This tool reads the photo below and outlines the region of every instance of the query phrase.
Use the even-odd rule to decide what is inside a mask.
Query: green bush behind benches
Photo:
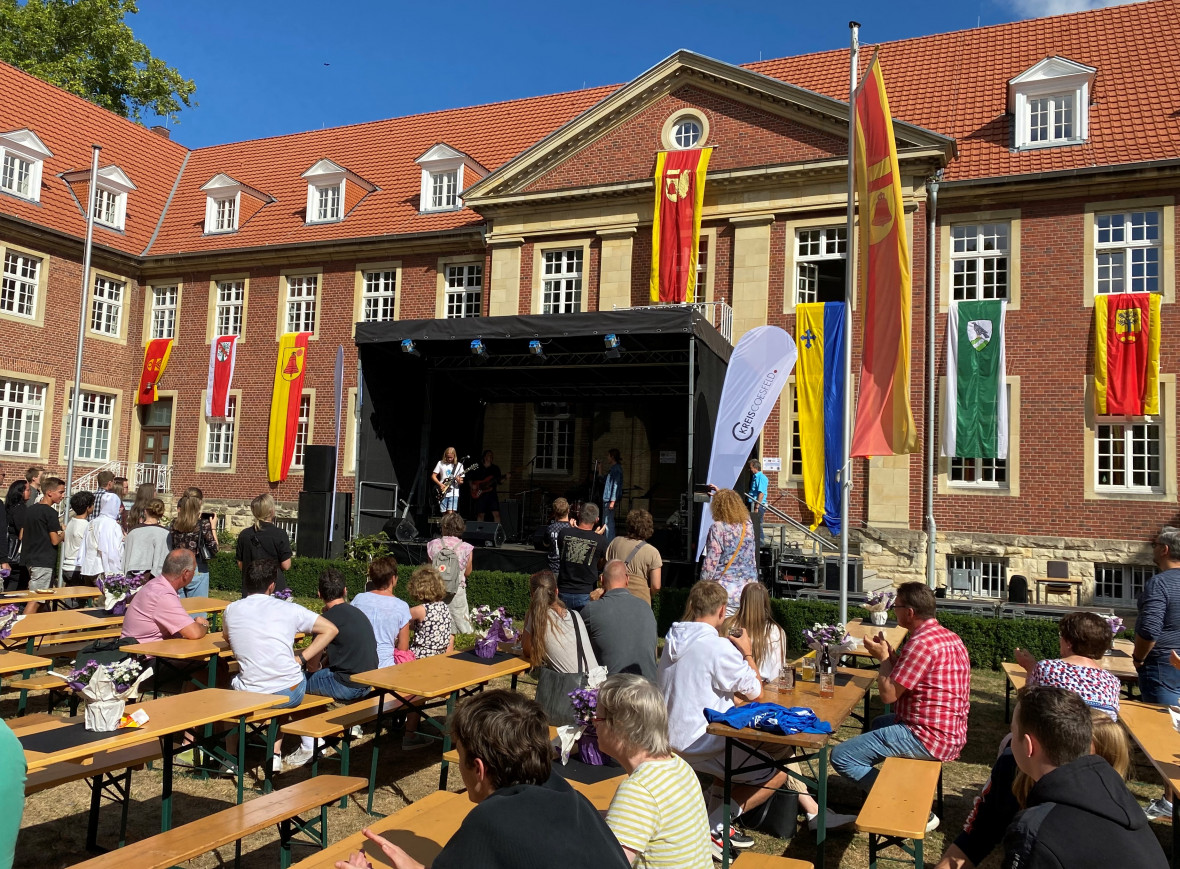
[[[962,638],[968,650],[972,666],[999,670],[1002,662],[1013,660],[1013,648],[1025,648],[1038,659],[1059,656],[1057,623],[1051,621],[1028,619],[1008,619],[943,612],[939,617],[941,623]],[[504,606],[514,618],[523,619],[528,607],[528,575],[495,571],[474,570],[468,580],[467,592],[470,605]],[[358,562],[296,557],[286,577],[296,596],[315,598],[319,574],[331,566],[344,574],[351,595],[365,588],[366,566]],[[801,631],[817,623],[835,623],[838,617],[838,605],[825,601],[775,599],[772,604],[776,620],[784,627],[790,647],[797,649],[804,647]],[[664,635],[671,624],[680,618],[687,598],[687,589],[664,589],[652,598],[660,636]],[[221,552],[210,562],[211,588],[234,592],[241,589],[240,576],[232,552]],[[408,579],[415,566],[401,564],[395,595],[415,604],[407,593]],[[855,606],[849,608],[849,618],[867,617],[867,610]]]

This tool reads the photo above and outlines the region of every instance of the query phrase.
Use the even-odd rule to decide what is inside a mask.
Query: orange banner
[[[311,332],[283,333],[280,339],[274,379],[270,417],[268,444],[268,479],[272,482],[281,482],[286,479],[293,457],[304,376],[306,368],[308,340]]]
[[[157,385],[167,365],[172,347],[173,339],[151,339],[145,350],[145,356],[138,387],[136,404],[140,405],[154,403],[157,399]]]
[[[859,392],[851,451],[852,456],[904,454],[916,451],[916,432],[910,405],[910,360],[911,268],[894,132],[881,69],[876,54],[855,94],[855,180],[859,219],[860,280],[864,293],[864,331]]]
[[[706,174],[712,148],[659,152],[656,163],[650,289],[652,303],[690,303],[695,300],[701,214]]]

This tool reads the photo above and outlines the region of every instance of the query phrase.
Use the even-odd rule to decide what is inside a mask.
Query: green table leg
[[[815,864],[815,869],[823,869],[824,865],[826,830],[827,786],[827,768],[829,748],[826,744],[819,752],[819,767],[817,781],[817,800],[819,811],[817,822],[817,850]]]
[[[371,764],[367,805],[366,810],[368,814],[373,815],[373,804],[379,753],[379,742],[381,734],[385,691],[381,689],[376,689],[377,701],[376,728],[372,745]]]
[[[237,804],[242,804],[244,797],[245,760],[247,735],[246,720],[246,715],[241,715],[238,720],[237,733],[238,738],[237,747],[237,776]],[[269,767],[269,757],[264,762]]]
[[[161,814],[161,831],[165,832],[171,829],[172,823],[172,798],[175,745],[175,734],[169,733],[161,738],[164,767],[163,772],[163,780]]]
[[[448,723],[452,716],[458,695],[458,691],[453,691],[448,697],[446,707],[447,711],[443,726],[443,750],[444,756],[451,748],[451,738],[449,725]],[[444,758],[441,762],[440,781],[439,790],[446,790],[449,762]]]
[[[726,736],[725,743],[725,760],[724,767],[722,819],[723,823],[722,838],[722,869],[729,869],[731,848],[730,841],[730,805],[732,786],[731,768],[732,764],[732,740]]]

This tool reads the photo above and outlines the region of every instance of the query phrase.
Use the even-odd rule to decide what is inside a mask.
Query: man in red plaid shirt
[[[931,590],[921,582],[907,582],[898,587],[894,610],[898,625],[908,630],[908,639],[901,652],[892,649],[882,634],[864,641],[867,652],[881,661],[878,677],[878,692],[883,702],[892,705],[895,712],[875,718],[868,732],[836,746],[831,755],[832,767],[867,791],[879,773],[875,765],[892,756],[949,762],[956,759],[966,741],[970,683],[970,665],[967,651],[959,636],[942,627],[935,617],[935,599]],[[939,820],[932,812],[927,829],[932,832]]]

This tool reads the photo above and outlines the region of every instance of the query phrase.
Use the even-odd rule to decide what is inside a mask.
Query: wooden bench
[[[730,864],[733,869],[814,869],[812,862],[795,859],[756,853],[746,851],[740,854],[734,862]]]
[[[48,691],[47,703],[47,711],[52,712],[60,700],[59,694],[69,690],[67,682],[60,676],[47,672],[9,681],[5,687],[18,689],[21,693],[18,703],[18,715],[23,715],[28,706],[28,693],[36,691]],[[70,715],[77,713],[78,700],[76,696],[69,696]]]
[[[330,705],[335,702],[332,698],[311,694],[306,694],[297,706],[288,708],[269,708],[260,710],[247,716],[245,720],[248,745],[251,737],[261,738],[264,749],[264,761],[262,766],[264,771],[263,793],[270,793],[273,788],[273,771],[270,759],[272,757],[281,719],[289,717],[300,717]],[[235,761],[226,754],[225,760]],[[237,725],[236,721],[228,723]]]
[[[878,852],[895,844],[913,858],[915,867],[923,867],[923,843],[931,810],[941,778],[941,762],[889,757],[883,762],[880,772],[857,818],[856,827],[861,831],[869,834],[869,868],[876,869]],[[913,849],[906,846],[906,839],[913,842]]]
[[[378,703],[378,698],[370,697],[315,715],[305,717],[283,724],[280,729],[283,734],[305,737],[311,737],[315,740],[312,761],[312,775],[318,775],[318,765],[322,755],[321,739],[339,737],[340,774],[348,776],[350,763],[351,730],[354,726],[363,725],[376,720]],[[345,798],[340,804],[344,809]]]
[[[367,781],[361,778],[338,776],[318,776],[246,802],[76,865],[73,869],[125,869],[128,865],[140,869],[167,869],[232,842],[236,842],[235,865],[240,861],[241,840],[272,825],[279,826],[282,869],[291,865],[291,844],[311,844],[322,849],[328,843],[327,806],[339,799],[367,787]],[[305,820],[299,816],[318,808],[320,817]],[[304,834],[310,841],[295,840],[297,834]]]

